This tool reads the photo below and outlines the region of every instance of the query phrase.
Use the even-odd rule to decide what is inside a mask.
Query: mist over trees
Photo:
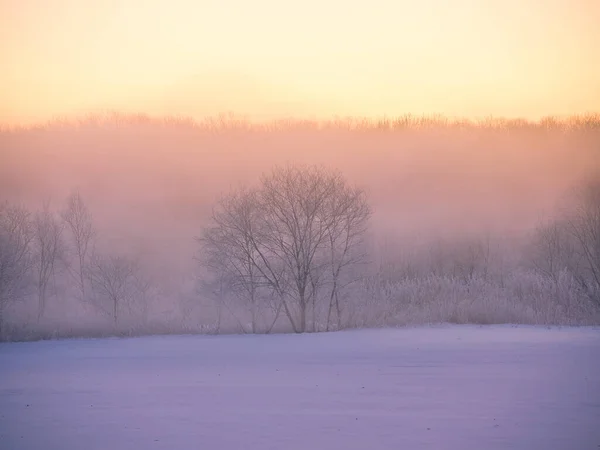
[[[371,212],[364,191],[347,185],[341,174],[316,168],[285,167],[276,169],[261,179],[260,187],[253,190],[241,190],[224,197],[213,214],[211,226],[207,227],[199,240],[201,247],[199,260],[208,270],[214,282],[224,283],[251,311],[251,332],[258,331],[257,317],[266,317],[261,305],[266,305],[273,318],[271,330],[282,309],[293,332],[329,330],[333,319],[339,324],[343,320],[339,293],[359,278],[352,269],[364,261],[365,255],[361,247]]]
[[[573,193],[573,200],[569,207],[559,219],[541,226],[537,229],[534,238],[532,263],[538,272],[549,279],[558,286],[561,282],[565,282],[565,277],[569,279],[579,294],[587,297],[593,305],[600,308],[600,177],[596,176],[577,186]]]
[[[33,236],[30,219],[29,212],[20,207],[2,203],[0,207],[0,332],[4,332],[5,318],[8,308],[11,304],[24,298],[27,294],[31,275],[30,270],[32,266],[31,243]]]
[[[600,121],[495,122],[471,124],[436,121],[357,123],[350,121],[320,125],[304,122],[275,123],[263,128],[239,122],[220,122],[205,128],[185,121],[159,122],[127,120],[54,124],[41,129],[3,130],[0,136],[0,263],[0,336],[5,339],[191,332],[225,333],[316,332],[347,328],[447,322],[470,323],[600,324],[600,188],[599,163]]]
[[[93,247],[95,234],[92,217],[79,192],[75,191],[68,197],[65,208],[61,213],[64,228],[66,229],[69,236],[68,238],[70,243],[69,248],[74,256],[74,264],[69,265],[69,272],[76,282],[81,299],[86,299],[86,287],[88,280],[86,273],[88,266],[90,254],[94,251]]]

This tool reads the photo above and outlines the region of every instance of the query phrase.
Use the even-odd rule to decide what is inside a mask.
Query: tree
[[[49,282],[54,277],[57,263],[61,258],[65,248],[63,238],[63,224],[59,222],[49,208],[49,204],[45,204],[42,210],[36,213],[33,222],[33,231],[35,247],[35,254],[34,261],[36,280],[38,299],[38,320],[40,320],[44,314],[46,307],[47,295]]]
[[[11,303],[21,299],[26,295],[31,279],[31,247],[32,233],[30,217],[30,213],[22,207],[0,202],[0,336],[3,332],[3,327],[7,306]]]
[[[115,326],[118,326],[120,317],[125,307],[130,307],[132,302],[135,300],[139,289],[138,280],[139,268],[134,261],[124,256],[106,256],[95,254],[90,258],[90,264],[89,275],[94,292],[98,294],[100,298],[96,300],[96,306],[110,316]]]
[[[365,262],[366,255],[363,245],[367,227],[368,220],[371,214],[371,209],[367,201],[365,193],[360,189],[348,186],[339,178],[335,184],[333,195],[329,196],[325,205],[325,217],[328,217],[327,238],[326,246],[328,250],[328,262],[330,269],[331,285],[326,325],[326,330],[329,331],[334,304],[338,320],[341,324],[342,314],[340,299],[340,291],[357,279],[349,272],[349,278],[343,280],[344,271]]]
[[[205,259],[212,262],[204,265],[211,271],[229,275],[231,284],[240,287],[249,301],[254,302],[257,289],[266,289],[277,302],[278,308],[282,308],[294,332],[306,332],[309,307],[313,308],[313,329],[316,329],[316,309],[320,288],[330,285],[328,318],[334,305],[340,315],[339,290],[343,285],[342,276],[348,274],[352,266],[360,262],[365,257],[358,249],[371,213],[363,190],[349,186],[340,173],[314,167],[297,167],[289,166],[275,169],[262,177],[258,188],[234,193],[221,202],[213,215],[211,225],[204,229],[200,240]]]
[[[451,249],[452,259],[452,275],[461,280],[464,284],[468,284],[474,280],[477,276],[487,278],[489,274],[491,250],[490,236],[486,235],[482,240],[475,237],[460,240],[453,245]]]
[[[575,249],[573,238],[564,222],[558,220],[540,224],[536,229],[533,236],[533,240],[530,250],[530,259],[533,266],[534,270],[553,281],[555,285],[559,282],[561,272],[567,270],[572,271],[576,268],[574,263]]]
[[[577,190],[576,204],[568,220],[569,229],[576,243],[575,250],[578,257],[579,265],[574,275],[582,289],[595,304],[600,308],[600,176],[591,179]]]
[[[537,272],[553,280],[554,284],[558,285],[561,274],[569,274],[575,281],[579,291],[583,293],[596,307],[600,308],[600,177],[592,178],[581,184],[574,190],[573,203],[559,217],[552,222],[540,225],[534,235],[531,259]]]
[[[258,319],[260,307],[259,303],[260,289],[264,287],[263,278],[256,264],[259,256],[254,242],[256,238],[256,228],[259,222],[260,209],[256,191],[243,189],[231,193],[220,200],[218,207],[213,210],[212,219],[212,225],[204,229],[202,235],[198,240],[201,246],[200,255],[198,261],[214,275],[210,280],[204,279],[202,284],[206,290],[218,295],[220,302],[236,317],[235,313],[228,305],[225,297],[229,291],[243,304],[247,305],[250,310],[252,333],[257,333],[259,326]],[[267,329],[267,333],[272,329],[281,309],[277,305],[274,309],[275,317]],[[240,319],[235,317],[244,332],[245,328]]]
[[[61,214],[63,220],[69,232],[75,254],[76,264],[72,274],[76,282],[82,298],[85,299],[86,293],[86,272],[89,256],[92,250],[94,238],[96,234],[93,224],[92,216],[84,202],[79,192],[75,191],[69,196],[65,210]]]

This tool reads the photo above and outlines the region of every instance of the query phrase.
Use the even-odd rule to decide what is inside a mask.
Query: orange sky
[[[600,0],[363,0],[45,0],[0,0],[0,123],[11,124],[35,122],[57,116],[109,109],[155,114],[212,115],[229,110],[256,118],[290,115],[324,117],[336,114],[370,116],[433,113],[463,116],[501,115],[534,118],[548,114],[569,114],[600,111]]]

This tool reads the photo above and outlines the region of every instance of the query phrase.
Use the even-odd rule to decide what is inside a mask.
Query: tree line
[[[415,316],[422,313],[431,320],[432,298],[440,304],[454,297],[454,310],[442,317],[451,318],[466,307],[472,314],[455,320],[470,322],[479,304],[488,309],[505,307],[507,297],[523,314],[554,309],[554,319],[541,319],[554,322],[598,316],[600,309],[600,177],[591,178],[580,186],[566,209],[532,233],[520,262],[502,265],[490,239],[457,242],[450,246],[430,246],[428,258],[395,256],[384,264],[373,255],[369,224],[373,211],[364,189],[353,185],[338,171],[310,166],[284,166],[265,173],[255,185],[234,189],[220,198],[203,227],[199,225],[192,302],[211,301],[217,308],[219,325],[224,315],[234,321],[238,332],[270,333],[277,325],[296,333],[334,330],[351,326],[373,326],[395,324],[402,312]],[[138,257],[101,250],[93,217],[80,193],[74,191],[57,212],[47,203],[34,213],[17,204],[0,203],[0,337],[4,332],[9,307],[26,299],[35,303],[37,321],[43,321],[49,302],[68,294],[108,319],[116,330],[125,318],[146,319],[149,309],[149,298],[157,293],[157,282],[144,271]],[[163,302],[175,301],[177,293],[163,293]]]
[[[37,321],[43,320],[49,300],[67,292],[109,317],[116,326],[125,309],[131,309],[149,284],[144,278],[135,259],[124,255],[107,254],[99,251],[96,245],[97,232],[94,226],[92,215],[79,192],[73,192],[60,212],[53,212],[47,202],[40,211],[32,213],[22,206],[5,202],[0,204],[0,336],[3,329],[7,308],[13,303],[32,297],[36,299]],[[65,289],[65,280],[69,289]]]

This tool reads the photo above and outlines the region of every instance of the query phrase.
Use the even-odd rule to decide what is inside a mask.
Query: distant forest
[[[493,118],[474,121],[412,116],[376,120],[343,118],[321,121],[289,119],[257,123],[228,114],[202,121],[109,113],[73,119],[55,120],[39,126],[0,128],[0,339],[10,340],[166,333],[239,333],[318,332],[360,327],[399,326],[432,323],[599,325],[600,321],[600,118],[598,114],[533,121]]]

